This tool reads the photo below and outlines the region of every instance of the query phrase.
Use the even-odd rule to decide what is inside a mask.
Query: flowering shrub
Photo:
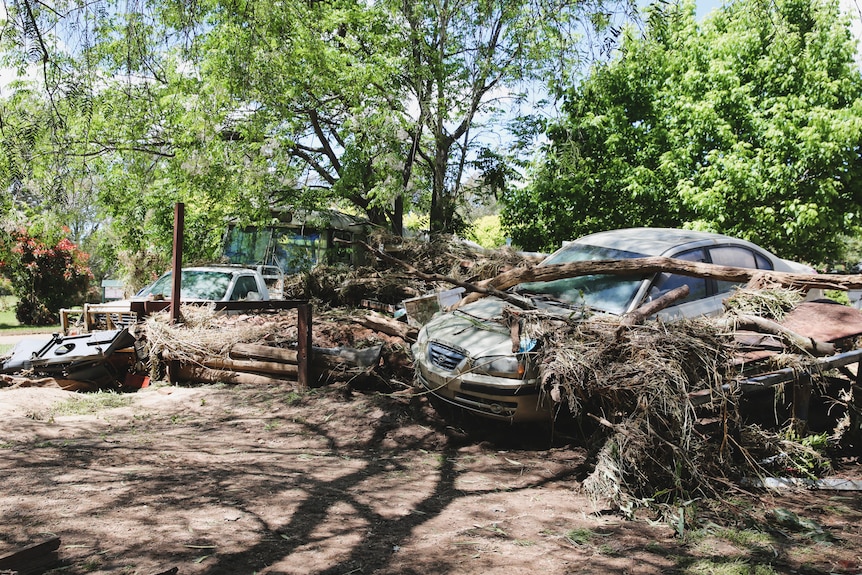
[[[51,325],[58,323],[59,311],[62,307],[81,302],[86,294],[92,275],[87,263],[88,255],[65,237],[52,246],[24,231],[18,231],[7,235],[0,265],[0,273],[11,281],[12,290],[18,299],[16,314],[18,321],[26,325]]]

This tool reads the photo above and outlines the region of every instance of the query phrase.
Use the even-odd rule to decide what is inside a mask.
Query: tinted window
[[[772,269],[771,263],[762,256],[745,247],[737,246],[722,246],[709,248],[710,257],[713,264],[744,268],[753,269]],[[717,281],[717,293],[724,293],[742,284],[734,282]]]
[[[684,302],[697,300],[707,297],[707,280],[703,278],[690,277],[679,274],[661,273],[656,277],[648,294],[649,300],[654,300],[672,290],[687,284],[690,290],[689,294],[685,299],[677,301],[672,305],[677,305]],[[673,256],[673,258],[693,262],[706,262],[705,252],[701,249],[690,250]]]

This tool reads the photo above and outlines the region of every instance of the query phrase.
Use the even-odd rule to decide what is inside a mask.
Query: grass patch
[[[753,565],[743,559],[737,558],[730,559],[701,559],[686,567],[682,572],[688,575],[776,575],[777,571],[770,565]]]
[[[566,533],[565,538],[571,543],[577,545],[584,545],[591,542],[595,534],[590,529],[582,528],[570,530]]]
[[[87,415],[96,413],[102,410],[128,406],[132,401],[132,396],[111,392],[105,392],[101,391],[88,394],[83,394],[57,404],[50,409],[50,416],[67,415]]]
[[[9,335],[39,333],[52,333],[59,332],[61,328],[59,322],[55,325],[49,326],[29,326],[20,324],[15,315],[15,306],[18,299],[14,296],[0,296],[0,335]]]

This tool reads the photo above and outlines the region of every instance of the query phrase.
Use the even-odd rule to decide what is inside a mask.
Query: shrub
[[[92,275],[87,264],[88,255],[66,238],[61,239],[53,245],[30,235],[26,230],[10,233],[5,239],[5,247],[0,265],[0,273],[10,280],[13,292],[19,300],[16,309],[16,316],[19,322],[26,325],[51,325],[57,323],[59,311],[62,307],[84,300]]]
[[[491,249],[501,247],[506,244],[506,236],[501,226],[499,215],[487,215],[477,219],[467,234],[467,238],[474,241],[483,247]]]

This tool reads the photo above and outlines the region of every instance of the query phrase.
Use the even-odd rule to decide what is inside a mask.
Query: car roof
[[[579,238],[573,242],[638,253],[648,256],[662,256],[672,252],[678,252],[680,247],[692,248],[706,245],[730,243],[737,245],[753,245],[746,241],[716,233],[672,228],[629,228],[599,232]],[[763,251],[761,247],[757,250]]]
[[[241,266],[223,265],[209,265],[205,266],[199,266],[183,267],[182,272],[216,272],[236,275],[237,273],[246,272],[252,272],[249,269]],[[168,270],[162,275],[167,275],[172,273],[172,270]]]

